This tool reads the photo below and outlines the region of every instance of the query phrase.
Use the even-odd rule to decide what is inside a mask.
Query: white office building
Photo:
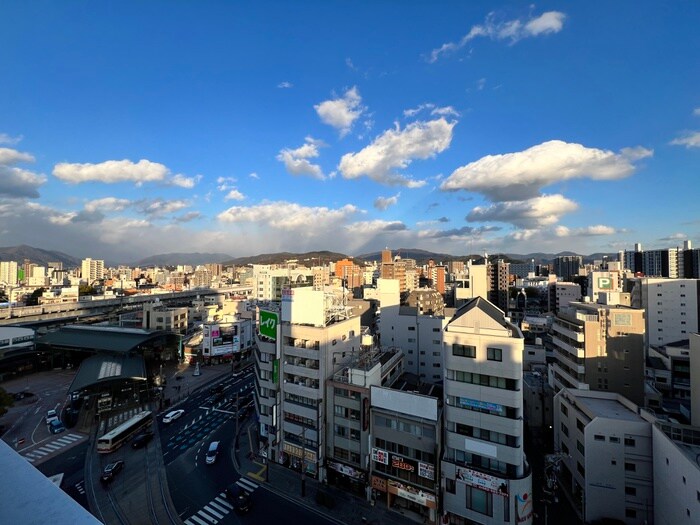
[[[443,505],[445,522],[456,524],[473,524],[532,523],[531,471],[524,453],[522,367],[524,340],[519,329],[506,318],[503,312],[485,299],[478,297],[461,306],[443,331],[444,383],[444,410],[445,436],[441,468],[443,476]]]
[[[642,525],[650,523],[654,513],[651,417],[643,413],[635,404],[617,393],[563,389],[554,398],[554,446],[560,453],[560,467],[557,476],[559,484],[581,519],[586,523],[605,518],[619,520],[628,525]]]
[[[690,334],[698,331],[700,327],[698,323],[700,306],[700,297],[698,287],[699,279],[640,278],[635,280],[632,290],[632,307],[646,309],[646,321],[647,345],[664,345],[682,340],[688,339]]]

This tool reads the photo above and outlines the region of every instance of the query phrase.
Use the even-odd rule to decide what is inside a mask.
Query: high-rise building
[[[261,444],[271,461],[286,461],[291,468],[304,471],[306,475],[325,481],[326,456],[325,435],[325,383],[341,365],[351,362],[359,353],[361,342],[360,317],[350,317],[341,297],[332,295],[309,287],[286,288],[282,298],[281,321],[273,343],[261,325],[262,334],[257,337],[259,352],[256,361],[256,382],[259,386],[256,402],[259,417]]]
[[[16,286],[19,284],[18,273],[18,266],[17,262],[13,261],[2,261],[0,264],[0,282],[3,282],[10,286]]]
[[[90,258],[82,259],[81,268],[81,279],[89,284],[97,280],[104,278],[104,260],[95,260]]]
[[[501,260],[494,262],[487,265],[488,287],[488,300],[499,308],[504,312],[508,310],[509,267],[509,264]]]
[[[645,335],[644,310],[622,306],[574,302],[567,307],[559,310],[552,327],[552,341],[556,361],[553,366],[555,392],[565,388],[599,390],[619,393],[640,406],[644,406]]]
[[[554,272],[560,280],[570,282],[574,277],[578,276],[583,265],[581,256],[561,256],[555,257],[553,264]]]
[[[480,296],[464,304],[449,322],[443,333],[444,406],[444,445],[441,469],[444,480],[443,493],[443,510],[448,523],[474,523],[487,524],[520,523],[532,518],[532,484],[531,471],[524,453],[522,366],[524,340],[519,328],[506,319],[503,311]]]

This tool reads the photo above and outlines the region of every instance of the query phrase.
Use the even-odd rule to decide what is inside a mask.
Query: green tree
[[[32,292],[31,296],[27,299],[26,304],[28,306],[35,306],[39,304],[39,299],[43,294],[45,290],[44,288],[38,288]]]
[[[87,295],[93,295],[97,292],[96,291],[93,287],[87,284],[83,284],[79,285],[79,294],[80,296]]]

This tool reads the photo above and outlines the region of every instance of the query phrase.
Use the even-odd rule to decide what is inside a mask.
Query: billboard
[[[207,324],[203,325],[203,335],[202,348],[204,356],[218,356],[229,355],[240,351],[240,346],[238,332],[238,325],[230,323],[224,324]]]
[[[275,312],[271,312],[263,310],[260,310],[260,319],[259,328],[260,334],[273,340],[276,340],[277,330],[277,326],[279,322],[279,315]]]

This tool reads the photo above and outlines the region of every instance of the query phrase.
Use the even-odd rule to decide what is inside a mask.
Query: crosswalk
[[[70,433],[54,440],[49,443],[24,454],[23,455],[30,463],[38,460],[69,445],[70,445],[82,440],[87,439],[87,436],[73,433]]]
[[[81,494],[85,494],[84,481],[85,480],[83,480],[78,483],[75,484],[75,487],[77,491]]]
[[[184,520],[184,525],[214,525],[222,519],[233,510],[233,505],[227,500],[225,492],[222,492],[207,504],[195,514]],[[240,487],[251,494],[260,486],[247,478],[242,477],[235,483]]]

